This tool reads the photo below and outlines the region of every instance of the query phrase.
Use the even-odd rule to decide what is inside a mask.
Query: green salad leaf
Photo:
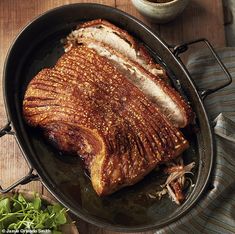
[[[33,199],[29,201],[21,194],[16,194],[12,197],[0,197],[0,234],[2,229],[10,229],[14,230],[21,229],[47,229],[51,230],[51,233],[55,234],[59,234],[63,233],[60,231],[61,225],[68,223],[67,216],[67,210],[59,204],[49,205],[43,203],[40,197],[36,193]]]
[[[3,198],[5,199],[1,199],[0,202],[0,210],[1,214],[3,212],[7,212],[5,213],[10,212],[10,199],[8,198]]]
[[[32,203],[34,207],[36,210],[40,210],[41,208],[41,199],[39,197],[35,197]]]

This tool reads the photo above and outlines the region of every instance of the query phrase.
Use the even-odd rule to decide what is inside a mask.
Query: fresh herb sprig
[[[38,194],[35,194],[33,199],[30,201],[26,200],[22,194],[16,194],[12,197],[0,197],[0,234],[2,229],[10,229],[14,230],[21,229],[50,229],[52,234],[61,234],[60,227],[68,222],[66,216],[67,210],[59,204],[49,205],[44,204]]]

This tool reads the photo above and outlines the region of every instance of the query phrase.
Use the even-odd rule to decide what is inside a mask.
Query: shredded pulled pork
[[[153,194],[148,194],[150,198],[157,198],[161,199],[162,195],[169,194],[169,196],[175,203],[179,205],[185,198],[185,196],[183,192],[183,190],[185,186],[186,177],[184,176],[187,174],[192,174],[191,169],[195,166],[195,162],[193,162],[185,166],[184,165],[182,158],[178,158],[177,162],[171,162],[166,165],[167,167],[164,171],[165,173],[169,175],[166,180],[166,181],[162,186],[161,184],[162,190],[157,192]]]

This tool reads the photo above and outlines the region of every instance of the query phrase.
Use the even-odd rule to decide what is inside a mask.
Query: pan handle
[[[203,38],[191,41],[190,41],[170,48],[173,48],[172,52],[182,64],[183,64],[179,56],[182,53],[188,50],[188,46],[197,43],[204,42],[209,49],[215,59],[225,74],[227,78],[227,81],[222,84],[221,84],[214,88],[202,90],[200,93],[202,99],[204,99],[209,95],[231,84],[232,80],[231,74],[230,74],[225,66],[217,54],[212,46],[209,41]]]
[[[6,193],[10,191],[19,185],[23,185],[29,183],[29,182],[39,180],[39,176],[35,174],[33,174],[33,169],[31,166],[30,169],[27,175],[23,177],[8,187],[4,189],[3,189],[0,184],[0,193]],[[12,131],[11,122],[9,121],[0,131],[0,137],[1,137],[7,134],[14,135],[16,134],[14,133],[16,132]]]

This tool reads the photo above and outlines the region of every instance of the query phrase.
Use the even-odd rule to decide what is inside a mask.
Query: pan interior
[[[181,214],[193,200],[192,191],[188,192],[189,199],[181,206],[176,206],[166,195],[160,200],[156,199],[152,199],[147,195],[154,192],[163,183],[165,179],[158,170],[155,170],[147,176],[140,182],[135,185],[121,190],[109,196],[101,198],[97,196],[93,189],[88,176],[84,172],[81,161],[78,156],[65,155],[59,152],[44,139],[42,132],[38,129],[33,129],[27,126],[22,117],[22,101],[28,83],[41,69],[45,68],[52,67],[63,53],[63,46],[61,41],[79,22],[75,17],[72,22],[66,24],[62,23],[55,27],[48,23],[49,30],[46,30],[36,38],[30,33],[24,37],[18,38],[11,52],[6,69],[5,92],[8,111],[17,134],[18,140],[29,161],[37,171],[45,184],[61,202],[67,206],[77,215],[100,226],[123,228],[144,228],[155,227]],[[184,152],[183,156],[186,162],[196,161],[197,166],[193,179],[196,184],[198,183],[198,174],[202,173],[204,169],[200,169],[199,158],[202,162],[205,148],[198,144],[199,138],[203,138],[199,130],[198,135],[191,135],[186,133],[187,137],[190,141],[190,148]],[[166,67],[171,78],[175,78],[175,72]],[[158,57],[154,55],[155,59],[162,63],[168,61],[159,61]],[[193,104],[195,108],[196,114],[198,112],[196,104]],[[28,40],[33,40],[33,43],[27,44]],[[188,97],[187,86],[184,91]],[[111,16],[108,20],[114,23]],[[12,68],[16,68],[13,74]],[[199,187],[203,187],[202,183]]]

